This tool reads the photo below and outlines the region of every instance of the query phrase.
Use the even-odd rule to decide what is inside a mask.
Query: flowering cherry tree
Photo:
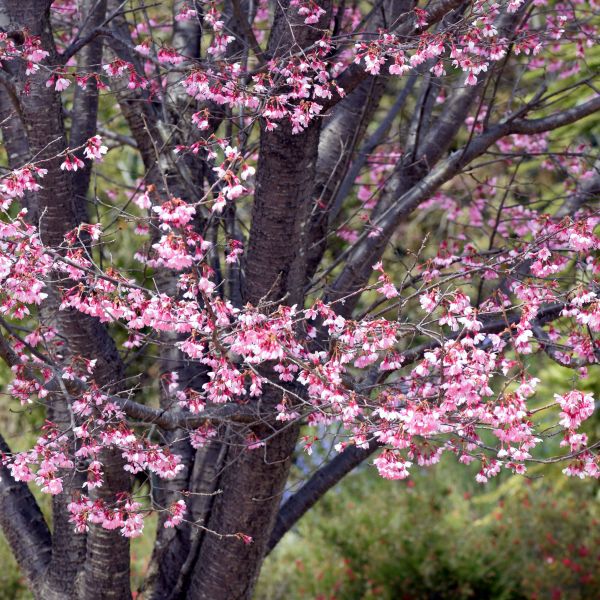
[[[599,477],[597,444],[581,427],[594,411],[595,399],[576,385],[600,359],[600,273],[597,200],[600,190],[597,125],[600,6],[595,0],[364,0],[180,0],[146,5],[136,0],[1,0],[0,5],[0,124],[4,149],[0,196],[0,355],[10,370],[9,407],[44,412],[44,422],[34,446],[17,452],[1,440],[0,523],[33,594],[42,599],[130,598],[130,538],[143,535],[145,518],[158,513],[158,531],[142,594],[145,599],[249,599],[264,557],[325,492],[364,460],[387,479],[402,479],[447,455],[476,466],[481,484],[505,470],[523,475],[531,462],[563,462],[565,476]],[[295,453],[312,452],[323,436],[332,436],[336,454],[304,481],[285,492]],[[538,398],[537,364],[552,360],[574,371],[572,391],[552,398]],[[46,523],[29,486],[52,496],[52,524]],[[549,452],[549,438],[560,438],[560,450]]]

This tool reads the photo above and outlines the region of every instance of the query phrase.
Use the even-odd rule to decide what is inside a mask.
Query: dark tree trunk
[[[246,448],[248,432],[233,426],[225,442],[228,446],[224,467],[217,487],[222,491],[215,499],[207,526],[210,531],[204,536],[187,595],[188,599],[241,600],[250,598],[262,563],[288,474],[299,431],[299,425],[283,426],[274,420],[276,406],[281,400],[281,389],[266,384],[259,408],[266,422],[250,432],[260,440],[266,440],[264,446],[250,451]],[[271,133],[262,128],[251,228],[244,263],[243,301],[259,306],[263,302],[303,305],[307,263],[306,242],[319,143],[319,123],[314,124],[299,134],[292,134],[291,125],[282,123]],[[303,20],[285,2],[278,5],[269,43],[269,52],[274,54],[309,45],[319,36],[319,30],[296,26]],[[248,545],[236,538],[223,536],[242,534],[253,538]],[[276,374],[268,368],[262,374],[273,379]],[[324,3],[326,12],[330,9],[329,3]]]
[[[72,173],[60,169],[68,143],[63,118],[63,108],[59,94],[46,85],[47,73],[41,68],[35,75],[29,77],[27,93],[21,88],[24,78],[17,78],[17,88],[23,123],[31,155],[44,162],[47,172],[43,188],[36,193],[36,202],[39,213],[39,229],[44,243],[55,248],[62,244],[65,233],[79,225],[86,218],[85,194],[75,195]],[[129,541],[117,531],[109,531],[93,526],[87,537],[74,532],[65,509],[71,496],[82,484],[76,477],[53,504],[54,512],[53,553],[41,598],[72,598],[80,584],[86,598],[130,598],[129,565]],[[124,369],[114,343],[103,325],[96,319],[73,310],[58,310],[59,286],[70,286],[69,281],[56,277],[43,313],[52,317],[67,342],[68,353],[98,360],[95,370],[97,383],[114,388],[122,378]],[[5,2],[13,26],[41,37],[43,47],[51,54],[46,61],[55,65],[58,61],[50,26],[49,3],[22,0]],[[119,453],[106,450],[99,459],[105,461],[105,483],[98,495],[113,502],[116,493],[127,492],[130,487],[130,477],[123,469],[124,462]],[[59,425],[68,429],[71,424],[70,410],[62,397],[55,395],[51,412]],[[89,97],[85,109],[89,108]]]
[[[246,440],[245,432],[237,431],[228,437],[229,448],[219,486],[222,492],[216,496],[208,525],[210,531],[205,535],[187,596],[189,600],[239,600],[251,598],[283,492],[298,434],[298,426],[294,425],[275,436],[262,447],[250,451],[245,448]],[[263,398],[269,405],[280,400],[280,393],[277,389],[265,393]],[[263,427],[255,430],[257,437],[264,437],[274,433],[271,428]],[[238,533],[252,537],[251,543],[244,543],[241,538],[222,537],[218,534],[229,536]]]

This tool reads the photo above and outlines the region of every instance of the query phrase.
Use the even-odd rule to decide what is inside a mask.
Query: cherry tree
[[[401,479],[449,454],[474,469],[481,484],[503,471],[524,474],[531,462],[564,462],[565,476],[599,477],[597,445],[580,427],[593,414],[595,399],[576,385],[600,359],[599,224],[600,165],[597,150],[599,4],[594,0],[366,0],[182,0],[145,4],[136,0],[1,0],[0,5],[0,118],[5,160],[0,183],[0,354],[10,373],[7,406],[44,414],[34,447],[16,451],[1,439],[0,524],[35,598],[130,598],[130,539],[144,534],[144,520],[156,514],[158,527],[142,595],[150,599],[249,599],[265,555],[332,486],[365,460],[386,479]],[[572,391],[552,398],[538,398],[536,373],[545,360],[573,369]],[[336,451],[309,476],[289,486],[294,457],[319,447],[324,436]],[[41,512],[30,487],[52,496],[51,525]]]

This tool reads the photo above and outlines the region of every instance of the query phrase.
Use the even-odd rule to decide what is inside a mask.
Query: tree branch
[[[342,72],[335,81],[348,94],[358,86],[369,74],[365,69],[363,65],[353,63]],[[466,0],[439,0],[435,2],[425,11],[428,12],[426,30],[439,22],[449,13],[463,4]],[[406,19],[398,19],[394,27],[389,28],[389,33],[394,33],[400,37],[406,37],[412,34],[416,35],[422,30],[415,27],[416,16],[411,15]],[[339,102],[340,98],[337,98],[325,103],[325,108],[328,108]]]
[[[509,134],[526,134],[530,135],[550,131],[573,123],[600,110],[600,94],[597,94],[595,97],[577,106],[570,108],[547,117],[535,119],[516,119],[511,122],[509,129]]]
[[[170,431],[180,428],[188,430],[197,428],[208,421],[216,423],[230,422],[251,423],[261,418],[255,407],[235,404],[227,404],[211,407],[198,414],[193,414],[177,411],[152,408],[129,399],[111,396],[110,401],[116,404],[130,417],[146,424],[157,425],[163,429]]]
[[[103,39],[96,37],[82,50],[78,57],[77,70],[90,76],[83,87],[77,85],[74,92],[70,136],[70,144],[72,148],[82,147],[88,139],[94,136],[97,131],[97,122],[99,93],[97,79],[93,76],[99,73],[102,60],[103,46]],[[73,192],[75,196],[76,206],[81,215],[79,220],[84,221],[87,213],[86,201],[92,169],[92,161],[84,161],[84,167],[73,173]],[[106,11],[106,0],[85,0],[82,5],[86,17],[82,32],[84,36],[90,30],[103,23]],[[77,153],[80,159],[84,159],[84,152],[82,148]]]
[[[600,110],[600,95],[578,106],[547,118],[531,120],[513,117],[491,126],[488,130],[473,138],[466,146],[439,163],[409,189],[405,190],[399,177],[392,177],[384,193],[386,197],[380,202],[388,208],[373,217],[373,225],[380,228],[381,234],[376,237],[369,237],[369,231],[363,232],[350,251],[346,265],[332,286],[332,297],[341,297],[360,289],[371,275],[371,267],[383,254],[388,242],[401,220],[435,192],[443,184],[450,180],[472,161],[483,154],[490,146],[503,137],[515,133],[533,134],[553,130],[575,122]],[[359,299],[356,295],[342,307],[343,314],[349,314]]]
[[[405,84],[394,103],[371,136],[365,141],[357,153],[356,157],[337,190],[329,216],[329,224],[332,225],[340,211],[345,200],[367,160],[369,156],[383,140],[385,135],[389,132],[393,122],[404,106],[408,97],[416,83],[417,77],[416,73],[412,73],[407,79]]]
[[[0,526],[9,544],[21,571],[25,577],[30,588],[36,589],[49,564],[51,556],[52,542],[50,532],[40,509],[34,497],[26,483],[14,481],[9,469],[1,461],[0,465]],[[11,454],[10,448],[0,434],[0,453],[3,457]]]
[[[281,539],[300,519],[310,509],[333,487],[338,483],[349,473],[375,452],[381,445],[373,439],[367,448],[359,448],[355,446],[350,446],[336,456],[328,463],[316,471],[304,485],[283,504],[279,511],[267,548],[267,553],[271,552]]]

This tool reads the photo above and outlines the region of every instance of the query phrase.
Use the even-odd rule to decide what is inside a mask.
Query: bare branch
[[[216,423],[236,422],[249,423],[259,420],[260,416],[256,408],[235,404],[226,404],[208,408],[201,413],[195,415],[178,411],[152,408],[129,399],[111,396],[109,400],[116,404],[131,418],[147,424],[157,425],[166,430],[171,431],[179,428],[187,430],[197,428],[208,421]]]
[[[284,503],[280,509],[268,544],[267,553],[271,552],[281,539],[300,519],[310,509],[333,487],[338,483],[349,473],[375,452],[381,446],[375,441],[371,441],[368,447],[363,449],[353,446],[347,448],[324,466],[316,471],[305,484]]]

